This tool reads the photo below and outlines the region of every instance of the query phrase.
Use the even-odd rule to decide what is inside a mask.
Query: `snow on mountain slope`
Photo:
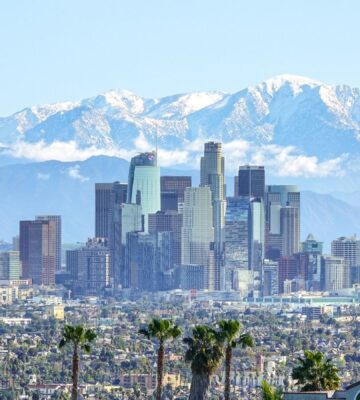
[[[55,159],[66,161],[85,158],[90,155],[107,154],[128,158],[137,152],[154,148],[157,136],[160,150],[160,161],[167,165],[182,163],[192,164],[197,159],[202,149],[202,142],[209,139],[220,140],[226,145],[231,168],[242,162],[263,162],[272,174],[314,176],[322,176],[352,174],[360,169],[360,90],[345,85],[331,86],[312,79],[290,75],[281,75],[232,94],[217,92],[200,92],[180,94],[157,99],[147,99],[125,90],[114,90],[76,103],[63,103],[29,108],[4,118],[0,118],[0,144],[5,147],[0,155],[35,160]],[[74,151],[68,152],[70,146]]]

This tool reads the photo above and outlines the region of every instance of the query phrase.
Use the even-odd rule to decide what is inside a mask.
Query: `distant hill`
[[[49,161],[44,162],[4,166],[0,168],[0,238],[8,240],[18,232],[18,220],[23,219],[31,219],[38,214],[61,214],[63,218],[63,230],[64,242],[82,242],[94,234],[94,183],[99,182],[111,182],[117,180],[126,182],[128,178],[128,161],[114,157],[96,156],[84,161],[71,162]],[[328,241],[341,235],[360,232],[359,209],[329,195],[318,194],[310,191],[305,191],[302,196],[302,233],[303,239],[310,231],[320,240]],[[197,170],[177,170],[164,168],[161,173],[174,175],[187,174],[192,176],[195,185],[199,184],[199,174]],[[228,177],[228,194],[232,196],[232,178]]]

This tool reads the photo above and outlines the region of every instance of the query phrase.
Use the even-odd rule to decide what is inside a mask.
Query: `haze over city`
[[[117,399],[195,400],[216,399],[308,400],[327,399],[360,400],[360,238],[360,91],[358,39],[359,2],[262,0],[218,1],[69,1],[17,0],[3,4],[0,19],[0,394],[0,399],[44,400]]]

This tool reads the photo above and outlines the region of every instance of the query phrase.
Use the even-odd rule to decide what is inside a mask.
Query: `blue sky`
[[[284,73],[303,75],[331,83],[345,83],[360,87],[360,55],[359,48],[360,26],[358,22],[360,11],[360,1],[316,0],[217,0],[103,0],[12,0],[1,4],[0,26],[0,116],[4,116],[30,105],[67,100],[76,100],[114,88],[125,88],[144,96],[153,97],[195,90],[220,90],[233,92],[272,76]]]

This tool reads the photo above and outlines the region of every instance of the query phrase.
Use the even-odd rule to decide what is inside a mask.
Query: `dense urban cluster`
[[[62,221],[59,215],[39,215],[33,220],[20,221],[19,232],[11,247],[0,252],[0,316],[1,398],[44,399],[65,399],[71,390],[71,350],[58,349],[64,327],[81,324],[94,330],[97,336],[90,353],[81,355],[80,393],[85,399],[146,399],[152,396],[157,384],[156,372],[159,362],[156,354],[159,343],[138,333],[153,317],[170,320],[181,329],[182,337],[171,341],[165,348],[164,399],[188,399],[192,370],[186,360],[186,344],[182,339],[193,335],[195,326],[204,325],[214,330],[223,319],[241,322],[241,331],[251,334],[254,346],[234,348],[230,384],[233,398],[256,399],[264,395],[262,381],[280,390],[291,400],[302,387],[292,374],[298,358],[306,350],[319,351],[332,359],[338,371],[343,388],[356,382],[360,371],[359,341],[360,325],[360,241],[355,237],[340,237],[331,242],[331,255],[324,254],[323,243],[309,234],[303,242],[300,233],[301,196],[297,185],[266,185],[264,166],[242,165],[234,179],[234,194],[228,197],[225,182],[225,164],[221,143],[207,142],[200,165],[200,186],[194,187],[190,176],[160,176],[156,150],[132,157],[127,183],[98,183],[95,187],[95,233],[85,244],[68,249],[62,258]],[[221,399],[226,382],[224,365],[219,362],[210,383],[209,398]],[[337,392],[334,398],[356,399]]]
[[[165,344],[164,395],[166,399],[188,399],[192,376],[190,364],[185,361],[186,346],[182,339],[192,335],[193,326],[204,325],[215,328],[218,321],[225,319],[234,319],[242,324],[241,332],[251,334],[255,345],[246,348],[234,347],[231,374],[231,391],[233,398],[250,399],[261,399],[260,385],[265,380],[273,387],[279,387],[285,392],[295,391],[300,387],[292,377],[292,371],[304,349],[326,353],[338,368],[340,377],[344,386],[355,383],[360,373],[359,343],[360,321],[360,307],[355,305],[346,306],[337,304],[332,315],[323,315],[315,321],[307,319],[300,304],[255,305],[244,302],[217,302],[161,293],[149,297],[145,295],[135,300],[90,298],[65,301],[61,298],[42,291],[36,293],[32,299],[22,301],[1,308],[0,327],[0,353],[2,360],[0,370],[0,380],[3,387],[0,398],[14,398],[14,392],[24,399],[60,399],[62,394],[71,392],[71,349],[58,349],[64,324],[82,324],[94,330],[97,336],[89,354],[83,353],[81,357],[80,391],[85,399],[150,399],[156,387],[158,341],[147,339],[138,332],[150,322],[150,315],[159,318],[171,318],[181,329],[181,336]],[[211,380],[209,398],[214,399],[221,398],[224,390],[224,366],[222,362]]]

